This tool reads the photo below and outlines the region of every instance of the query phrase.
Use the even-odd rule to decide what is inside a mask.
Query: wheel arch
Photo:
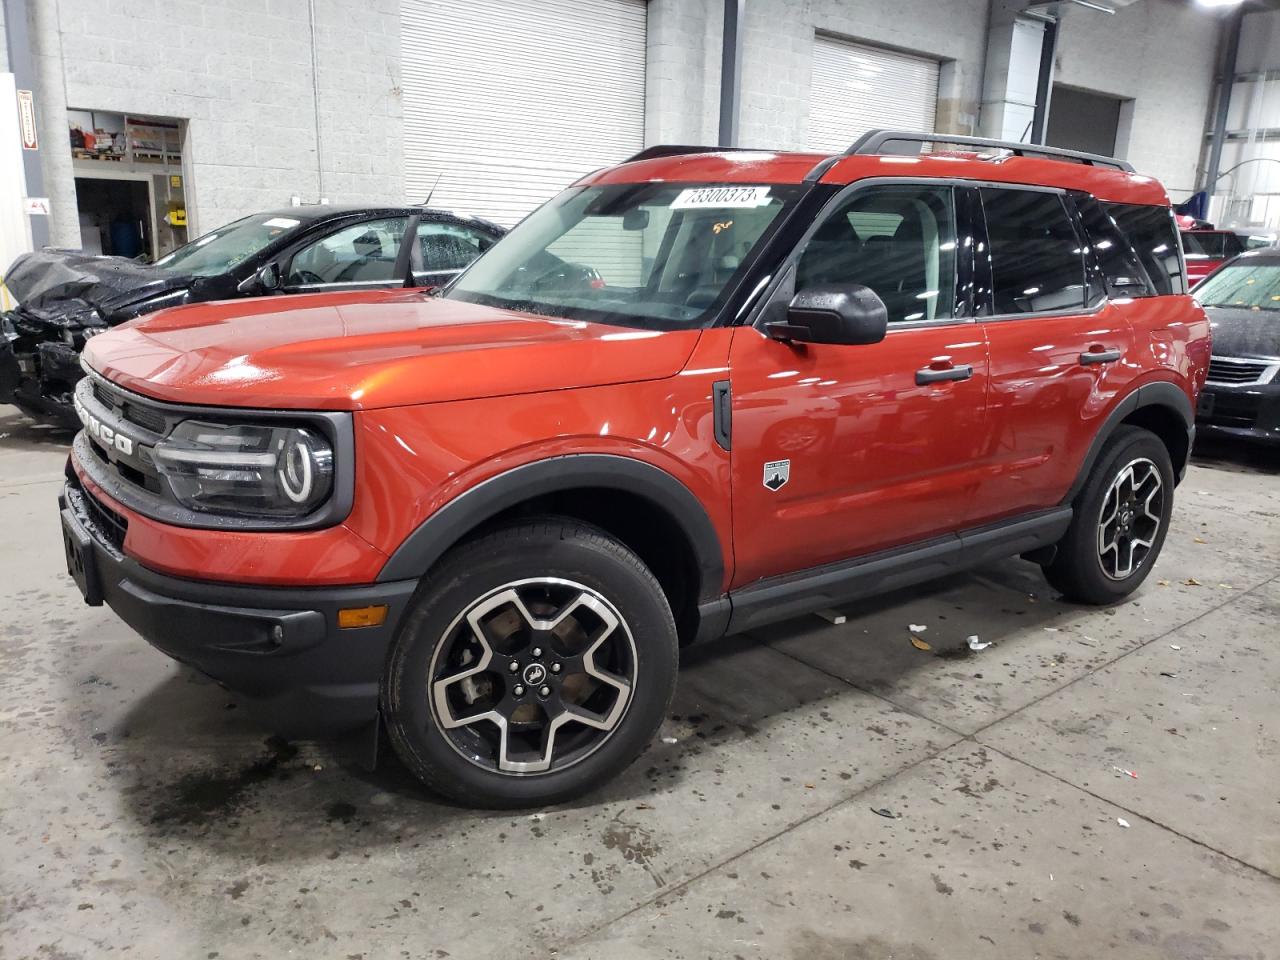
[[[1125,424],[1139,426],[1152,432],[1165,444],[1174,467],[1176,482],[1180,482],[1185,472],[1194,436],[1194,411],[1187,395],[1181,387],[1171,381],[1157,381],[1142,385],[1124,397],[1112,410],[1095,436],[1074,482],[1061,502],[1066,505],[1074,501],[1084,486],[1106,442],[1118,427]]]
[[[545,514],[568,516],[596,525],[632,549],[657,577],[672,607],[682,643],[691,642],[708,616],[728,613],[721,595],[725,572],[721,540],[704,507],[686,485],[663,469],[633,458],[608,454],[573,454],[536,461],[501,473],[463,492],[424,520],[393,553],[377,576],[380,582],[420,578],[451,548],[478,532],[517,518]]]

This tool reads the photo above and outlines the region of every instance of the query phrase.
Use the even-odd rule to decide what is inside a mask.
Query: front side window
[[[1194,295],[1205,307],[1230,307],[1257,310],[1280,311],[1280,262],[1238,262],[1218,270],[1197,287]]]
[[[996,315],[1084,309],[1086,284],[1083,250],[1061,196],[1057,193],[1003,188],[983,188],[980,193],[987,226],[993,286],[993,308]]]
[[[1128,239],[1140,260],[1154,286],[1157,295],[1184,294],[1186,287],[1179,249],[1178,234],[1172,212],[1169,208],[1160,206],[1104,202],[1103,206]]]
[[[390,283],[395,279],[395,268],[408,218],[401,217],[356,223],[320,239],[303,248],[293,257],[287,274],[286,285]]]
[[[255,215],[243,218],[199,238],[173,251],[155,262],[155,266],[176,273],[204,276],[212,276],[225,273],[278,241],[282,241],[298,230],[303,221],[294,217],[265,215]]]
[[[417,237],[423,272],[450,272],[462,270],[496,242],[491,236],[474,229],[454,223],[422,220],[417,229]]]
[[[667,183],[643,183],[569,189],[530,215],[452,285],[446,297],[545,315],[667,330],[697,327],[725,301],[780,217],[796,201],[798,186]]]
[[[896,323],[950,319],[955,315],[956,291],[956,228],[953,193],[949,187],[895,186],[862,188],[824,220],[804,247],[797,264],[796,291],[819,285],[862,285],[871,288],[887,306],[889,323]]]

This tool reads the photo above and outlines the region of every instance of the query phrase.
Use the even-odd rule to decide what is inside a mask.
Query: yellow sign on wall
[[[179,175],[170,175],[169,179],[171,188],[182,188],[182,177]]]

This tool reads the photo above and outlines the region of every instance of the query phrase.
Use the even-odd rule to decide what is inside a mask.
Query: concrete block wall
[[[1196,189],[1212,92],[1218,46],[1219,16],[1183,0],[1143,0],[1108,16],[1081,7],[1064,5],[1054,82],[1133,101],[1122,110],[1117,150],[1139,170],[1160,179],[1177,202],[1185,199]]]
[[[4,73],[9,72],[9,68],[7,44],[7,34],[5,22],[5,6],[0,2],[0,73]]]
[[[70,107],[173,117],[188,121],[184,150],[189,212],[196,232],[204,232],[250,212],[288,204],[291,194],[313,202],[323,195],[333,202],[402,201],[403,142],[399,91],[399,12],[397,0],[366,0],[357,8],[342,0],[316,0],[316,81],[319,91],[319,138],[317,132],[308,0],[56,0],[63,44],[67,102]]]

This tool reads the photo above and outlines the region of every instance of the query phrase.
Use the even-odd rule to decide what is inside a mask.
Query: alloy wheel
[[[1097,529],[1098,558],[1103,572],[1111,580],[1124,580],[1131,576],[1147,558],[1159,532],[1164,503],[1164,484],[1158,467],[1150,459],[1140,458],[1129,462],[1117,474],[1103,498]]]
[[[485,769],[508,775],[538,774],[571,766],[596,752],[618,726],[631,702],[637,667],[636,645],[626,622],[613,605],[594,588],[559,578],[537,578],[508,583],[479,598],[453,620],[435,649],[428,680],[432,715],[448,743],[467,760]]]

